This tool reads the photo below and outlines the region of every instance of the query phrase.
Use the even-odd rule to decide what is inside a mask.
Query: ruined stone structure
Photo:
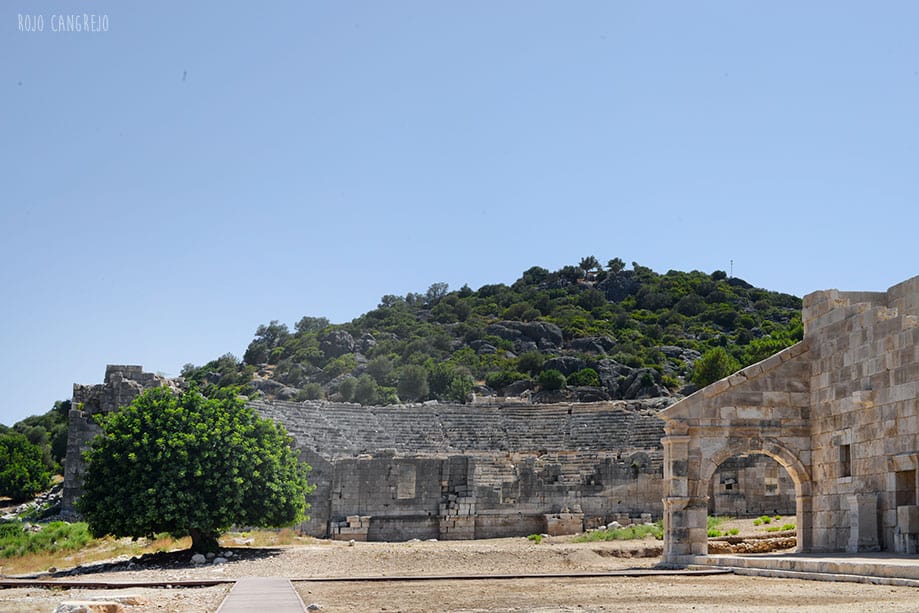
[[[306,530],[313,535],[375,540],[402,540],[410,538],[462,539],[520,535],[570,529],[572,533],[613,520],[640,519],[642,512],[661,517],[661,423],[656,414],[667,399],[613,403],[491,406],[434,404],[376,407],[331,403],[253,402],[253,408],[285,425],[313,469],[310,480],[317,484]]]
[[[89,442],[102,431],[92,418],[97,414],[110,412],[128,404],[145,389],[166,386],[175,389],[175,383],[167,378],[151,373],[144,372],[141,366],[131,365],[109,365],[106,369],[104,383],[97,385],[74,384],[72,400],[72,408],[69,414],[68,439],[64,468],[63,510],[65,514],[73,514],[74,503],[81,493],[84,467],[82,453],[88,449]]]
[[[403,540],[413,538],[464,539],[519,535],[574,533],[611,522],[649,521],[661,517],[663,423],[657,414],[673,400],[662,398],[652,400],[534,405],[519,401],[490,404],[452,405],[433,403],[369,408],[349,403],[256,401],[249,404],[261,414],[285,425],[305,461],[313,465],[310,481],[318,486],[310,498],[310,520],[300,527],[313,536],[361,540]],[[104,384],[92,386],[75,385],[70,423],[65,490],[65,511],[70,511],[79,495],[83,469],[81,453],[99,430],[91,419],[95,413],[112,411],[128,403],[146,388],[175,383],[144,372],[137,366],[108,366]],[[761,482],[771,469],[763,462],[752,460],[725,467],[726,472],[717,478],[724,489],[731,480],[731,495],[723,498],[733,514],[772,512],[788,513],[788,491],[765,492]]]
[[[699,391],[659,413],[666,422],[664,440],[664,561],[683,565],[707,553],[706,518],[714,473],[723,462],[740,454],[763,453],[775,459],[787,472],[795,487],[798,546],[800,551],[849,552],[885,550],[916,554],[919,541],[919,500],[917,496],[917,474],[919,467],[919,276],[880,292],[842,292],[830,289],[805,296],[803,307],[804,341]]]

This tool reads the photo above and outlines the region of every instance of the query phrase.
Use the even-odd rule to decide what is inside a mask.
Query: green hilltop
[[[333,325],[323,317],[302,317],[291,330],[278,320],[259,326],[241,360],[229,353],[202,366],[186,365],[181,374],[204,389],[234,386],[247,395],[297,401],[323,399],[378,404],[435,400],[466,403],[473,394],[506,396],[528,394],[536,401],[585,401],[642,398],[683,394],[764,358],[802,339],[801,298],[755,287],[724,272],[670,271],[662,275],[634,262],[629,269],[619,257],[604,265],[592,256],[553,272],[535,265],[510,285],[500,283],[450,291],[446,284],[436,282],[425,292],[383,296],[376,308],[347,323]]]

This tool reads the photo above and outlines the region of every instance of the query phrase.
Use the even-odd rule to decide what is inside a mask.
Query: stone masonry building
[[[665,421],[664,456],[664,561],[681,566],[707,554],[706,518],[715,472],[727,459],[746,453],[763,453],[775,459],[794,481],[798,544],[800,551],[825,552],[892,551],[915,554],[919,545],[919,505],[917,482],[919,471],[919,276],[880,292],[819,291],[806,296],[803,304],[804,340],[697,392],[659,413]]]

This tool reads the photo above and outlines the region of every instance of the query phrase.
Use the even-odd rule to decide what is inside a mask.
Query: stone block
[[[900,533],[919,534],[919,506],[913,505],[907,505],[896,507],[897,519],[897,528]]]
[[[125,609],[121,603],[110,601],[71,600],[62,602],[54,609],[54,613],[124,613]]]

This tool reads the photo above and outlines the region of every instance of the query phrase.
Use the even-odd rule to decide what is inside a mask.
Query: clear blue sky
[[[373,2],[205,3],[42,2],[11,0],[0,5],[0,384],[0,423],[9,424],[71,396],[73,382],[99,383],[106,363],[134,363],[175,376],[185,362],[203,363],[229,351],[241,356],[256,327],[275,318],[291,325],[304,314],[345,321],[376,306],[381,295],[423,291],[435,281],[458,287],[512,281],[533,264],[555,269],[589,255],[639,262],[656,270],[729,270],[757,286],[800,295],[819,289],[880,290],[919,273],[919,162],[919,3],[911,2]],[[53,32],[61,13],[93,13],[107,18],[108,32]],[[42,15],[44,32],[19,32],[19,17]]]

